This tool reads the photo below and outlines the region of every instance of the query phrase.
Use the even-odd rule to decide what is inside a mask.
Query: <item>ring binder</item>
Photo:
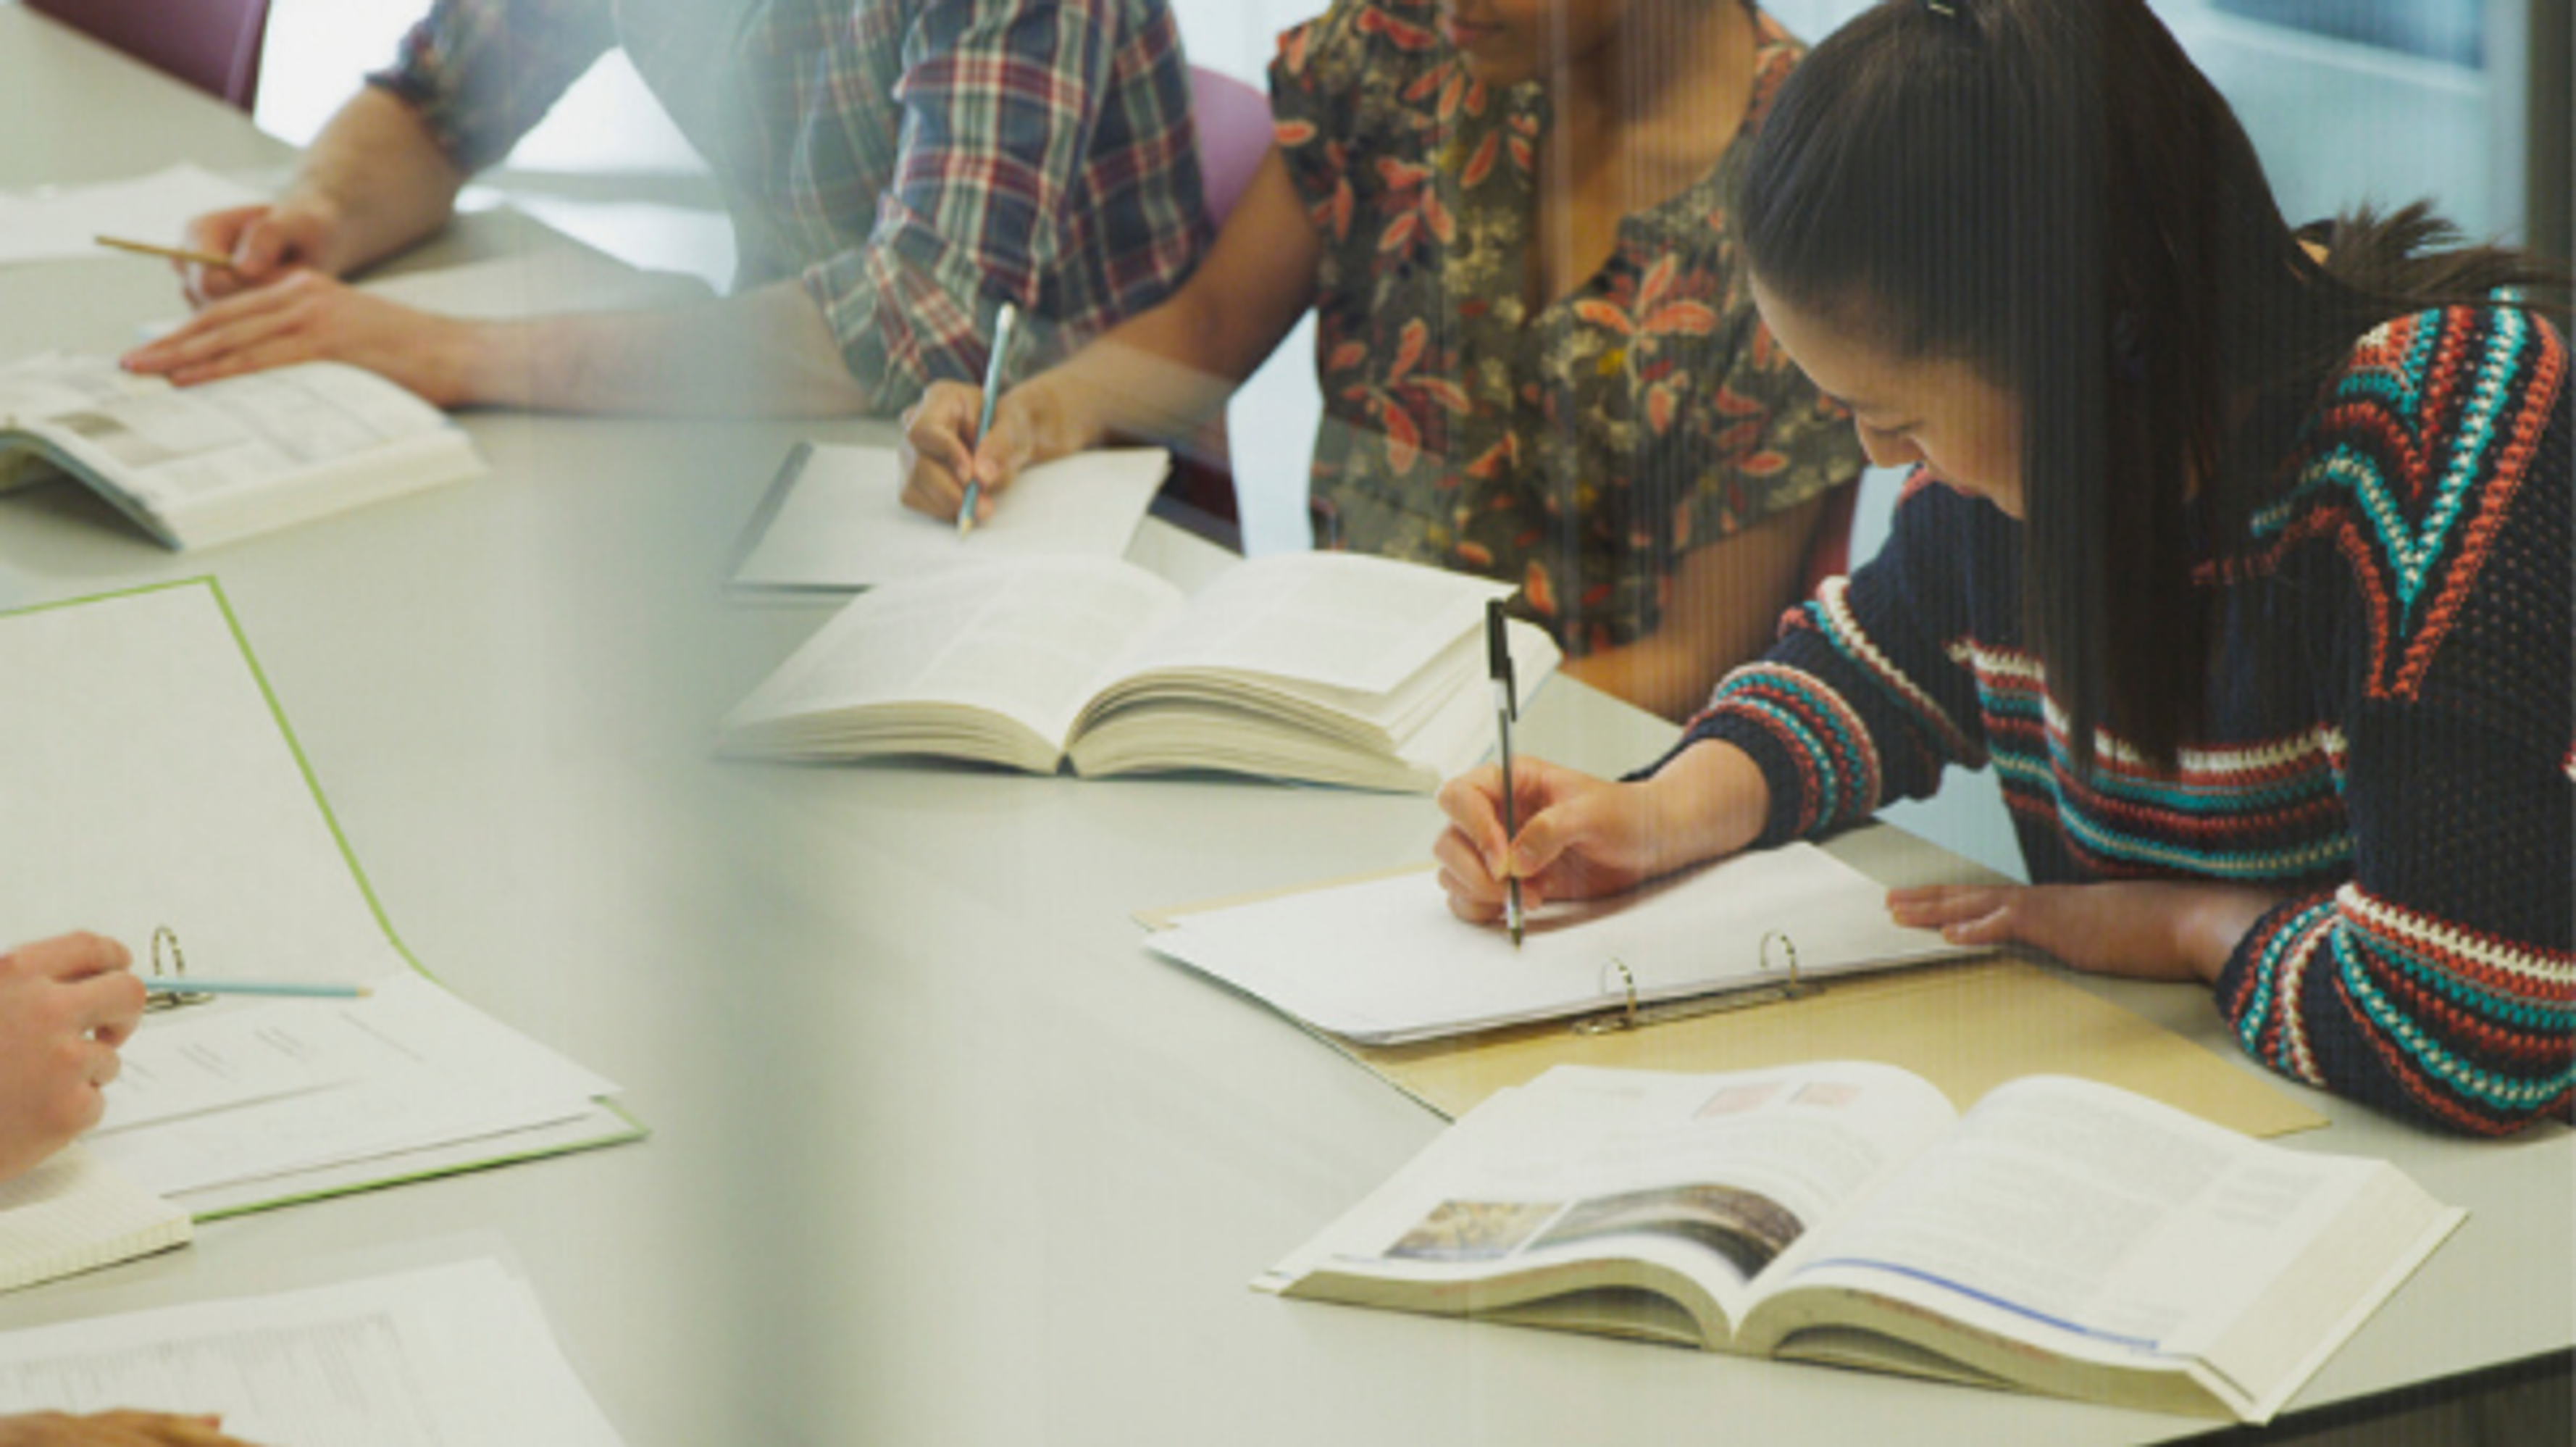
[[[157,978],[166,976],[174,980],[185,979],[184,951],[174,930],[163,924],[155,928],[149,947],[151,974]],[[143,1006],[147,1012],[160,1012],[213,1001],[214,995],[193,991],[174,991],[151,995]],[[168,966],[165,971],[165,956]]]
[[[1634,974],[1624,962],[1614,956],[1603,969],[1618,971],[1624,1005],[1575,1020],[1570,1028],[1576,1033],[1594,1037],[1659,1023],[1745,1009],[1762,1004],[1795,1000],[1822,993],[1823,985],[1799,980],[1796,943],[1784,930],[1766,930],[1759,942],[1758,968],[1769,971],[1773,944],[1777,940],[1785,956],[1785,978],[1782,983],[1641,1007]]]

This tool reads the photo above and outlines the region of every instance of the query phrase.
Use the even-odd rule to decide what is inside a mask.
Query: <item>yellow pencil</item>
[[[190,262],[203,266],[231,269],[234,265],[229,257],[214,253],[168,246],[105,235],[96,235],[93,241],[102,246],[138,254]]]

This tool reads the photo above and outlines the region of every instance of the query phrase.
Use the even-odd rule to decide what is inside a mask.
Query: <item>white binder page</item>
[[[1434,877],[1424,872],[1299,893],[1227,909],[1184,915],[1174,927],[1148,937],[1148,948],[1233,985],[1318,1028],[1362,1042],[1391,1043],[1622,1006],[1627,986],[1614,961],[1626,966],[1641,1002],[1777,983],[1785,978],[1786,953],[1763,942],[1774,931],[1793,943],[1801,971],[1822,975],[1965,954],[1933,932],[1895,926],[1883,906],[1885,888],[1813,846],[1802,843],[1746,854],[1628,895],[1587,905],[1548,905],[1532,913],[1520,949],[1499,926],[1473,927],[1451,916]]]

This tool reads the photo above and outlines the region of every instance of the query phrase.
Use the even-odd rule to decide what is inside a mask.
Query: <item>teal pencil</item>
[[[151,994],[195,994],[348,999],[368,997],[372,991],[367,987],[358,985],[180,978],[145,979],[146,991]]]

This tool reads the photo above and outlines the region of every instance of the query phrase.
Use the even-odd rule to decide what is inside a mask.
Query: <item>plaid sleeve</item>
[[[922,7],[904,41],[899,160],[866,242],[807,268],[802,278],[839,340],[848,370],[880,411],[901,404],[932,380],[979,378],[994,317],[1005,299],[1032,313],[1049,301],[1050,279],[1066,267],[1093,267],[1096,315],[1069,317],[1053,306],[1038,316],[1081,329],[1159,299],[1163,289],[1120,274],[1136,262],[1138,238],[1166,237],[1193,250],[1204,225],[1196,211],[1195,146],[1176,31],[1159,11],[1140,34],[1133,7],[1106,0],[947,0]],[[1180,167],[1190,167],[1185,208],[1167,179]],[[1036,338],[1041,354],[1073,340]]]
[[[1658,768],[1698,741],[1720,738],[1744,750],[1764,773],[1772,804],[1759,848],[1817,835],[1863,821],[1890,801],[1930,796],[1949,762],[1980,768],[1988,755],[1977,678],[1950,643],[1971,633],[1963,559],[1979,547],[2010,546],[1973,536],[1978,529],[2009,525],[1991,510],[1917,474],[1907,485],[1890,539],[1875,558],[1848,578],[1829,579],[1814,599],[1786,613],[1778,640],[1764,658],[1730,673]]]
[[[473,172],[500,159],[540,119],[569,86],[615,43],[614,13],[610,0],[437,0],[428,16],[407,31],[391,68],[368,75],[368,82],[403,99],[417,112],[442,152],[462,170]]]

